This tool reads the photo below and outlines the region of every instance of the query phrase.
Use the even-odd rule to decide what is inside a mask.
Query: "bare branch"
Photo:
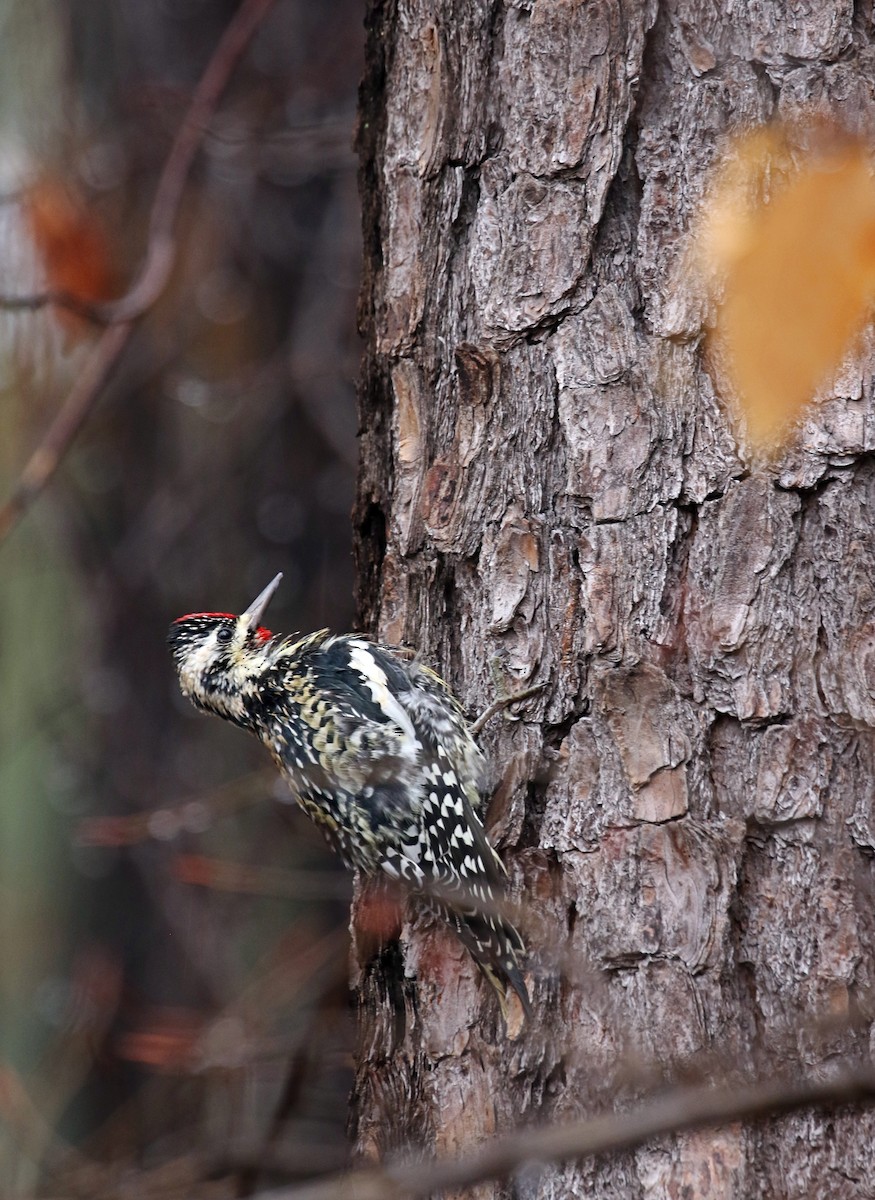
[[[514,704],[544,691],[547,685],[543,683],[539,683],[508,695],[502,696],[492,702],[478,718],[472,722],[470,727],[472,735],[477,736],[491,719],[496,715]]]
[[[0,294],[0,309],[7,311],[36,311],[48,306],[65,308],[86,320],[98,325],[105,325],[109,323],[107,312],[109,305],[91,303],[72,293],[65,291],[48,291],[26,295],[10,295]]]
[[[194,93],[163,168],[151,210],[147,251],[140,275],[126,295],[112,304],[91,308],[91,320],[100,317],[109,327],[102,333],[43,440],[32,455],[6,503],[0,509],[0,541],[5,539],[52,477],[68,448],[94,407],[101,390],[115,368],[137,322],[157,300],[169,280],[176,254],[173,232],[187,178],[219,100],[251,38],[275,0],[244,0],[226,29]],[[21,297],[17,302],[20,307],[39,307],[35,298]]]
[[[555,1126],[517,1130],[458,1158],[371,1168],[333,1176],[305,1185],[259,1193],[256,1200],[408,1200],[507,1176],[526,1164],[556,1162],[629,1150],[654,1138],[688,1130],[780,1115],[809,1106],[832,1108],[856,1102],[875,1100],[875,1070],[868,1066],[849,1065],[826,1078],[795,1082],[784,1080],[766,1080],[739,1087],[689,1087],[659,1097],[636,1110]]]

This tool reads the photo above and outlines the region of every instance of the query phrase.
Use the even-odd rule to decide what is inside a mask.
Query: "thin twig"
[[[133,324],[127,323],[108,328],[103,334],[83,366],[55,419],[25,467],[9,498],[0,510],[0,541],[4,540],[16,525],[35,498],[44,488],[56,470],[61,459],[92,409],[102,386],[108,378],[132,331]]]
[[[0,310],[13,312],[18,311],[36,311],[48,306],[61,307],[88,321],[98,325],[110,324],[109,315],[110,305],[92,303],[70,292],[48,290],[42,292],[26,295],[12,295],[0,294]]]
[[[857,1064],[836,1072],[827,1079],[795,1081],[769,1079],[738,1087],[689,1087],[659,1097],[634,1111],[614,1114],[562,1125],[519,1130],[496,1139],[467,1154],[453,1158],[372,1168],[331,1176],[304,1186],[259,1192],[254,1200],[408,1200],[507,1176],[527,1164],[552,1163],[632,1149],[655,1138],[682,1131],[777,1116],[814,1105],[828,1109],[875,1099],[875,1070]]]
[[[154,840],[166,842],[194,829],[202,830],[204,822],[211,825],[244,809],[263,802],[264,794],[270,792],[276,777],[274,767],[268,767],[230,780],[219,786],[196,793],[174,806],[167,805],[125,815],[88,818],[79,823],[76,834],[78,844],[86,846],[127,847]]]
[[[297,870],[253,865],[214,858],[204,855],[185,854],[177,856],[171,863],[171,872],[178,881],[202,887],[212,891],[264,896],[276,898],[313,899],[321,901],[331,898],[348,901],[352,889],[347,874],[331,870]]]
[[[471,733],[476,736],[497,713],[520,701],[540,693],[547,687],[546,683],[539,683],[505,696],[500,697],[490,704],[487,708],[470,726]]]
[[[242,0],[201,77],[164,165],[152,204],[146,257],[138,278],[126,295],[112,304],[97,309],[108,323],[61,406],[57,416],[24,469],[7,502],[0,509],[0,541],[5,539],[52,477],[80,428],[92,411],[101,390],[117,364],[137,322],[157,300],[168,281],[177,255],[173,233],[187,179],[219,100],[251,38],[275,0]]]

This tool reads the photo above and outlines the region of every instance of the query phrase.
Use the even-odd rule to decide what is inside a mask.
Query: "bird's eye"
[[[217,642],[220,644],[227,644],[232,640],[233,634],[233,630],[228,626],[223,626],[218,630],[217,637]]]

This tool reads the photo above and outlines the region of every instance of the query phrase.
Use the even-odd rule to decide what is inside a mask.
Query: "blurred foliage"
[[[724,361],[729,393],[739,406],[754,445],[769,450],[780,442],[817,390],[827,386],[869,319],[875,291],[875,180],[870,146],[831,122],[814,116],[757,128],[737,137],[717,170],[695,239],[699,261],[721,292],[715,327],[715,358]]]
[[[354,0],[278,0],[218,109],[184,198],[174,279],[137,333],[94,416],[74,444],[50,490],[4,546],[0,685],[7,700],[0,736],[0,932],[7,955],[0,983],[0,1190],[5,1196],[50,1187],[88,1195],[113,1194],[113,1180],[136,1164],[180,1163],[181,1194],[193,1195],[194,1177],[274,1161],[277,1180],[322,1167],[342,1156],[349,1046],[344,878],[308,823],[289,804],[255,744],[196,714],[180,698],[163,645],[167,625],[184,610],[242,608],[276,571],[285,572],[273,615],[277,629],[348,628],[352,616],[349,512],[354,489],[359,225],[352,140],[362,41],[361,6]],[[155,182],[194,85],[237,5],[229,0],[9,0],[0,17],[0,255],[5,295],[22,295],[57,286],[98,300],[125,292],[141,263]],[[0,472],[5,493],[42,434],[96,334],[82,318],[56,309],[0,313]],[[192,873],[198,861],[226,864],[225,874]]]

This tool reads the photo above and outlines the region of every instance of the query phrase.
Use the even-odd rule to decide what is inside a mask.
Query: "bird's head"
[[[282,578],[279,573],[240,616],[224,613],[192,613],[179,618],[169,627],[168,642],[178,674],[182,692],[198,707],[245,726],[252,724],[253,707],[250,701],[256,696],[265,668],[270,664],[272,634],[259,623]]]

